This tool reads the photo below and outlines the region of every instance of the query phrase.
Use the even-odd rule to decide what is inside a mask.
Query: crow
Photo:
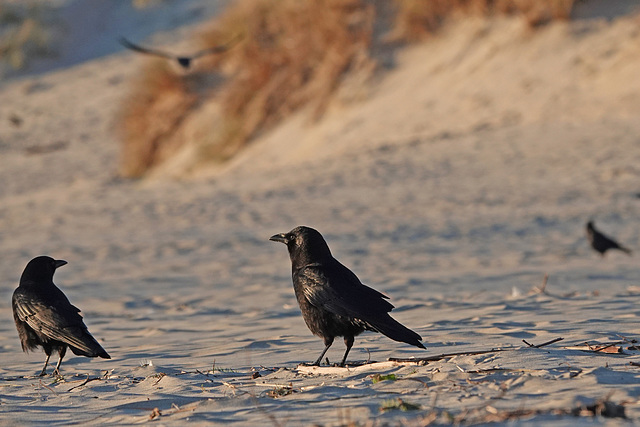
[[[226,51],[236,43],[237,37],[222,45],[211,47],[200,51],[192,55],[188,56],[176,55],[159,50],[142,47],[131,42],[124,37],[120,37],[118,40],[120,44],[127,48],[136,52],[160,57],[176,61],[185,71],[190,68],[194,60],[206,55],[221,53]]]
[[[387,300],[387,296],[361,283],[356,275],[332,256],[329,248],[322,235],[315,229],[303,226],[298,226],[289,232],[271,236],[269,240],[283,243],[287,245],[292,265],[292,276],[294,291],[300,307],[304,321],[313,334],[324,339],[325,348],[313,365],[319,366],[323,357],[332,344],[336,336],[344,337],[346,350],[339,366],[344,366],[349,352],[354,343],[354,337],[366,330],[379,332],[396,341],[407,343],[424,349],[421,336],[396,321],[388,313],[395,307]]]
[[[13,292],[12,306],[15,323],[20,338],[23,351],[27,352],[41,346],[47,357],[40,376],[46,375],[46,369],[52,352],[56,351],[59,355],[59,359],[53,374],[59,376],[59,369],[68,346],[75,355],[91,357],[111,358],[89,332],[80,315],[80,310],[71,304],[65,295],[53,282],[53,276],[56,269],[68,263],[63,260],[56,260],[47,256],[40,256],[31,260],[25,268],[20,279],[19,287]]]
[[[594,227],[593,221],[589,221],[586,225],[586,230],[588,239],[593,249],[600,253],[602,257],[608,249],[617,249],[624,252],[629,255],[633,252],[627,248],[622,246],[615,241],[608,237],[603,234]]]

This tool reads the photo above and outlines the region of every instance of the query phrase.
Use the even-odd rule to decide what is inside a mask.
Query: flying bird
[[[225,44],[207,48],[188,56],[176,55],[159,50],[143,47],[135,44],[121,36],[118,40],[120,44],[129,49],[139,53],[156,56],[175,61],[184,69],[187,70],[191,67],[193,61],[203,56],[225,52],[235,44],[237,40],[237,36]]]
[[[27,352],[41,346],[47,356],[40,376],[46,375],[46,369],[51,355],[55,350],[59,355],[59,359],[53,374],[59,376],[59,369],[68,347],[76,355],[109,359],[109,355],[89,332],[80,315],[80,310],[71,304],[65,295],[53,282],[53,276],[56,269],[68,263],[63,260],[56,260],[47,256],[40,256],[31,260],[25,268],[20,279],[19,287],[13,292],[12,306],[15,323],[20,338],[23,351]]]
[[[606,236],[596,229],[594,225],[593,221],[589,221],[586,225],[586,230],[588,239],[593,249],[600,253],[603,257],[607,250],[612,249],[616,249],[624,252],[629,255],[633,252],[629,249],[621,245],[612,239]]]
[[[379,332],[396,341],[403,342],[424,349],[421,336],[396,321],[388,314],[394,307],[385,295],[361,283],[356,275],[332,256],[329,248],[322,235],[313,228],[299,226],[287,233],[277,234],[270,237],[271,241],[281,242],[287,245],[292,265],[292,276],[294,291],[300,307],[304,321],[313,334],[324,339],[325,348],[313,365],[318,366],[337,335],[344,337],[346,350],[339,366],[344,366],[349,352],[354,343],[354,337],[366,330]]]

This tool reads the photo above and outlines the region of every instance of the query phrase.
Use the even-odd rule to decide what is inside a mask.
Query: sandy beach
[[[640,226],[640,17],[630,2],[616,1],[613,15],[602,14],[602,0],[579,4],[576,19],[530,30],[518,18],[469,19],[449,25],[431,41],[399,50],[392,63],[357,101],[335,103],[318,123],[303,111],[255,141],[230,162],[176,178],[173,164],[142,181],[117,177],[119,151],[116,114],[143,60],[114,42],[119,35],[180,49],[186,36],[219,11],[223,3],[189,0],[136,12],[128,1],[92,10],[85,25],[100,29],[89,38],[86,27],[68,31],[96,48],[64,46],[60,58],[41,62],[0,82],[0,355],[0,424],[23,425],[124,425],[151,422],[167,425],[422,425],[504,423],[523,425],[626,425],[640,421],[640,348],[635,348],[640,318]],[[300,224],[314,227],[324,235],[335,257],[354,271],[364,283],[392,297],[393,317],[423,336],[426,351],[368,332],[357,337],[347,368],[298,366],[315,360],[324,344],[305,327],[292,290],[290,261],[285,246],[267,240]],[[42,352],[22,353],[9,302],[26,262],[41,253],[68,261],[53,280],[81,310],[89,330],[111,355],[111,361],[66,355],[61,378],[36,376],[46,358]],[[589,220],[634,251],[632,256],[612,251],[601,257],[589,247],[583,226]],[[60,14],[69,21],[100,1],[69,2]],[[326,356],[333,364],[342,358],[344,345],[338,338]],[[432,358],[421,362],[395,362],[388,359]],[[538,348],[534,347],[557,338],[564,339]]]

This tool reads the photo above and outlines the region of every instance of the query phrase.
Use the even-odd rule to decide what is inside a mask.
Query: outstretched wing
[[[170,59],[176,59],[176,56],[170,54],[165,52],[153,49],[142,47],[133,43],[121,36],[118,40],[120,44],[129,49],[140,53],[157,56]]]
[[[16,291],[13,298],[13,303],[16,317],[24,322],[40,336],[52,340],[56,340],[68,344],[74,353],[92,357],[104,352],[104,350],[90,334],[79,313],[79,309],[69,303],[66,297],[49,300],[45,300],[42,296]]]
[[[241,38],[239,35],[237,35],[225,43],[220,45],[204,49],[194,54],[191,58],[194,59],[210,54],[222,53],[225,52],[238,43]]]

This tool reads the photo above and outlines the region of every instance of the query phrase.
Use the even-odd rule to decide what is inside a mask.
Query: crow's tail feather
[[[374,329],[393,340],[406,343],[423,349],[427,348],[421,343],[422,339],[420,335],[406,327],[387,314],[384,318],[378,319],[374,322],[369,322]]]
[[[628,255],[630,256],[632,255],[632,251],[629,249],[623,246],[620,246],[619,244],[618,249],[624,252]]]
[[[111,359],[109,355],[90,333],[85,332],[82,336],[75,339],[73,343],[69,343],[69,347],[75,355],[80,355],[88,357],[99,357],[107,359]]]

